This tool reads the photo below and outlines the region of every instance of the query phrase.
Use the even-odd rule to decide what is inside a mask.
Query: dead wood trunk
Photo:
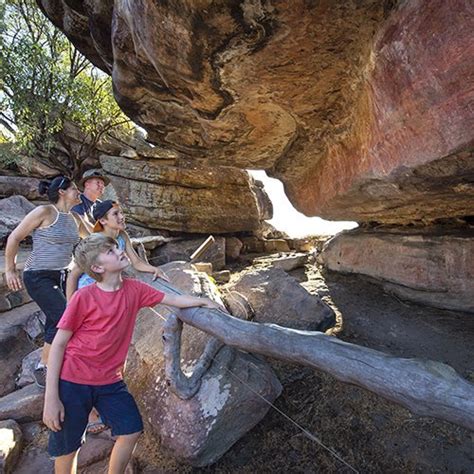
[[[200,308],[192,308],[180,311],[179,318],[183,321],[216,337],[226,344],[245,351],[317,368],[332,375],[339,380],[362,387],[403,406],[420,415],[443,419],[474,430],[474,385],[462,378],[452,367],[438,362],[399,358],[374,350],[341,341],[334,337],[317,332],[293,330],[272,324],[255,323],[241,320],[219,311]]]
[[[316,368],[332,375],[339,380],[362,387],[403,406],[417,414],[446,420],[474,431],[474,385],[463,378],[450,366],[436,361],[399,358],[371,349],[344,342],[320,332],[313,332],[290,329],[273,324],[256,323],[242,320],[217,310],[201,308],[188,308],[179,312],[178,317],[184,322],[214,336],[227,345],[249,352],[263,355]],[[161,281],[154,286],[170,293],[181,293],[169,284]]]

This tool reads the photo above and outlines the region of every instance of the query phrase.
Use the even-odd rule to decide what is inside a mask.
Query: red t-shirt
[[[60,329],[74,331],[66,347],[60,378],[75,383],[91,385],[102,385],[114,383],[122,379],[121,370],[125,361],[132,336],[137,313],[141,308],[154,306],[162,301],[165,294],[140,281],[132,279],[124,279],[122,288],[111,292],[103,291],[94,284],[81,288],[74,294],[57,326]]]

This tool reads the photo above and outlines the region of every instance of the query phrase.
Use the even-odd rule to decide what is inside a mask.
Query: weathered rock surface
[[[287,327],[305,330],[325,330],[334,323],[335,317],[333,310],[322,301],[318,296],[312,295],[281,268],[269,268],[253,269],[243,274],[238,281],[227,286],[230,294],[225,296],[227,301],[232,300],[232,292],[242,295],[246,298],[254,312],[254,321],[265,323],[274,323]]]
[[[32,341],[43,334],[43,327],[46,319],[44,314],[35,302],[31,302],[9,311],[3,313],[0,320],[0,330],[6,330],[12,327],[20,327],[28,336]]]
[[[31,303],[4,313],[0,316],[0,397],[15,390],[15,377],[21,366],[23,357],[29,353],[35,347],[31,340],[42,334],[42,327],[40,323],[43,314],[35,303]]]
[[[16,386],[20,388],[35,382],[34,375],[34,371],[37,365],[41,358],[42,347],[31,352],[24,357],[21,364],[21,370],[19,374],[18,379],[16,382]]]
[[[368,231],[356,230],[345,232],[328,241],[320,257],[320,261],[329,269],[346,273],[360,273],[374,278],[380,281],[385,289],[403,298],[441,308],[474,312],[474,234],[472,228],[463,231],[455,230],[450,234],[443,229],[440,233],[437,227],[429,229],[414,230],[397,228]]]
[[[160,264],[177,261],[189,261],[192,254],[202,245],[206,238],[196,238],[169,242],[165,245],[157,248],[151,252],[150,260],[152,264]],[[199,261],[211,263],[214,270],[220,270],[225,266],[226,260],[226,239],[222,237],[215,237],[215,241],[199,259]]]
[[[25,304],[31,301],[31,298],[25,289],[13,293],[7,286],[5,276],[5,260],[4,253],[2,250],[0,253],[0,313]],[[29,251],[20,250],[17,255],[16,265],[17,269],[21,274]]]
[[[37,421],[38,422],[33,422],[23,423],[21,426],[24,442],[27,444],[31,444],[46,431],[47,431],[47,427],[41,422]]]
[[[39,194],[38,187],[40,180],[36,178],[19,176],[0,176],[0,198],[6,198],[15,195],[21,195],[29,200],[42,199],[42,196]]]
[[[254,259],[253,262],[256,265],[269,265],[275,268],[278,268],[288,272],[298,268],[304,267],[304,266],[308,261],[308,254],[304,253],[289,253],[287,254],[277,254],[277,256],[261,257]]]
[[[40,0],[45,12],[57,24],[90,60],[113,76],[116,98],[126,113],[149,132],[150,140],[194,159],[242,168],[265,169],[282,180],[293,204],[306,214],[363,221],[398,222],[472,215],[473,188],[468,178],[472,171],[472,157],[463,153],[472,147],[473,116],[469,105],[473,98],[472,79],[474,52],[471,33],[474,27],[471,3],[463,0],[420,2],[374,1],[315,3],[301,1],[279,4],[257,2],[184,4],[177,0],[162,3],[145,0],[133,2],[79,2]]]
[[[88,435],[86,441],[80,451],[78,458],[78,466],[81,470],[88,466],[92,465],[109,457],[111,451],[114,445],[114,441],[111,437],[110,432],[106,431],[97,435]]]
[[[38,447],[32,446],[34,447],[29,448],[23,452],[21,457],[15,470],[15,474],[51,474],[54,470],[54,462],[46,451],[46,446]]]
[[[225,251],[226,257],[230,260],[236,260],[239,258],[243,245],[242,241],[236,237],[227,237],[225,243]]]
[[[160,441],[161,446],[172,451],[175,456],[197,466],[206,465],[215,461],[268,412],[268,404],[263,401],[261,395],[271,402],[280,394],[281,386],[268,364],[259,358],[223,347],[216,355],[209,370],[203,377],[200,388],[195,396],[187,400],[182,400],[169,390],[165,378],[163,352],[160,342],[163,320],[146,308],[139,316],[127,365],[126,379],[131,390],[135,394],[148,430]],[[191,373],[209,337],[205,334],[186,325],[182,337],[182,366],[186,373]],[[212,294],[212,287],[204,275],[189,270],[180,273],[180,280],[176,282],[180,289],[192,294]],[[161,267],[173,279],[172,264]],[[156,309],[165,316],[170,311],[161,305]],[[244,381],[252,390],[238,381],[236,377]]]
[[[224,233],[257,229],[263,219],[271,218],[272,212],[271,203],[262,188],[256,185],[252,177],[245,171],[229,167],[192,166],[188,163],[165,160],[133,160],[105,155],[101,157],[101,165],[111,178],[113,185],[132,221],[153,228],[185,232],[208,233],[215,232]]]
[[[22,433],[20,428],[14,420],[6,420],[4,421],[0,421],[0,472],[2,473],[9,474],[13,472],[21,451],[22,437]]]
[[[42,416],[44,390],[33,384],[31,384],[19,390],[17,390],[1,398],[0,399],[0,420],[13,419],[19,423],[30,422],[40,420]]]
[[[20,368],[22,359],[32,348],[31,344],[22,328],[18,326],[4,328],[0,328],[0,396],[5,395],[15,390],[15,382],[16,374]]]
[[[0,245],[5,244],[7,237],[12,231],[30,211],[34,209],[35,206],[22,196],[16,195],[0,200]]]

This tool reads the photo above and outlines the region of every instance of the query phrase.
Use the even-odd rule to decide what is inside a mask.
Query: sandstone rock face
[[[243,274],[238,281],[228,286],[230,294],[225,297],[232,300],[232,292],[245,296],[255,313],[254,320],[263,323],[274,323],[287,327],[304,330],[318,330],[322,331],[333,324],[335,317],[332,309],[328,306],[317,296],[312,295],[293,278],[280,268],[263,268],[254,269]]]
[[[35,383],[34,375],[34,371],[37,365],[41,358],[42,347],[32,352],[31,352],[24,357],[22,361],[21,368],[16,384],[17,387],[21,388],[27,385]]]
[[[14,420],[7,420],[5,421],[0,421],[0,472],[7,474],[14,472],[14,468],[20,454],[22,439],[22,433],[20,428]]]
[[[44,393],[44,389],[42,389],[33,384],[31,384],[19,390],[17,390],[1,398],[0,399],[0,420],[12,419],[21,423],[41,420],[42,416]]]
[[[215,232],[224,233],[257,229],[263,219],[271,218],[272,213],[271,203],[262,188],[256,185],[253,179],[244,171],[229,167],[194,166],[174,160],[133,160],[119,157],[101,156],[101,164],[111,178],[116,192],[133,222],[155,228],[192,233],[208,233]]]
[[[12,231],[30,211],[34,209],[35,206],[22,196],[16,195],[0,200],[0,245],[4,244],[8,236]]]
[[[195,396],[187,400],[180,399],[168,388],[165,378],[161,330],[163,321],[148,308],[139,315],[127,364],[126,380],[140,407],[148,431],[160,441],[161,448],[170,449],[175,456],[198,467],[214,462],[265,415],[269,407],[260,397],[272,401],[280,394],[281,386],[268,364],[259,358],[224,347],[216,355],[209,370],[203,377],[200,388]],[[203,350],[209,336],[187,325],[183,330],[181,355],[183,370],[190,373]],[[180,272],[179,287],[188,293],[209,294],[209,290],[200,283],[207,279],[190,270]],[[174,280],[173,264],[161,267]],[[161,305],[156,309],[165,316],[170,310]],[[237,379],[244,381],[245,385]]]
[[[170,242],[152,251],[150,260],[152,264],[159,264],[177,261],[190,261],[190,257],[200,246],[206,239],[204,238],[197,238]],[[208,262],[212,264],[213,270],[219,270],[223,268],[226,262],[226,239],[222,237],[215,237],[215,242],[198,260],[202,262]]]
[[[289,272],[295,269],[303,267],[308,263],[308,255],[305,253],[290,253],[281,255],[268,261],[267,257],[262,257],[254,259],[252,263],[259,265],[265,265],[267,261],[272,267],[281,269],[285,271],[285,272]]]
[[[137,0],[133,2],[39,0],[45,12],[94,63],[113,76],[117,100],[128,115],[147,130],[151,140],[197,161],[243,168],[265,169],[285,183],[285,188],[295,206],[308,215],[361,221],[406,222],[472,214],[473,187],[467,178],[472,174],[473,113],[469,105],[473,98],[471,83],[474,60],[472,4],[463,0],[411,1],[407,2],[364,0],[356,2],[263,2],[251,0],[232,3]]]
[[[243,245],[242,241],[236,237],[228,237],[225,241],[225,249],[226,257],[230,260],[236,260],[239,258]]]
[[[0,197],[3,198],[9,197],[15,195],[21,195],[29,200],[43,199],[38,190],[39,182],[40,180],[36,178],[17,176],[0,176]]]
[[[360,273],[374,278],[380,281],[386,289],[403,298],[441,308],[474,312],[474,235],[472,231],[454,231],[451,235],[444,232],[440,234],[433,228],[430,233],[426,230],[414,231],[395,229],[391,232],[387,230],[373,231],[353,230],[339,235],[327,243],[320,257],[325,266],[332,270],[350,273]]]
[[[42,332],[40,321],[43,315],[38,306],[34,303],[30,303],[21,307],[1,314],[0,317],[0,396],[6,395],[15,389],[15,377],[21,366],[23,357],[29,353],[34,347],[31,340],[39,336]]]
[[[3,250],[0,254],[0,313],[25,304],[31,301],[31,298],[25,289],[13,293],[7,286],[5,276],[5,259]],[[29,251],[20,250],[17,255],[16,264],[17,270],[21,272],[23,271],[24,264],[29,254]]]
[[[54,470],[54,460],[49,455],[46,450],[46,445],[41,447],[32,447],[25,450],[22,455],[15,470],[15,474],[29,474],[33,473],[38,474],[51,474]]]

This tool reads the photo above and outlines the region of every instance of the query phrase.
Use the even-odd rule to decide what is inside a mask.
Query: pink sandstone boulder
[[[382,284],[385,289],[405,299],[446,309],[474,312],[474,236],[472,231],[454,231],[450,234],[436,233],[436,228],[420,230],[398,229],[373,231],[355,230],[340,234],[326,243],[319,260],[329,269],[345,273],[358,273],[374,278]]]

